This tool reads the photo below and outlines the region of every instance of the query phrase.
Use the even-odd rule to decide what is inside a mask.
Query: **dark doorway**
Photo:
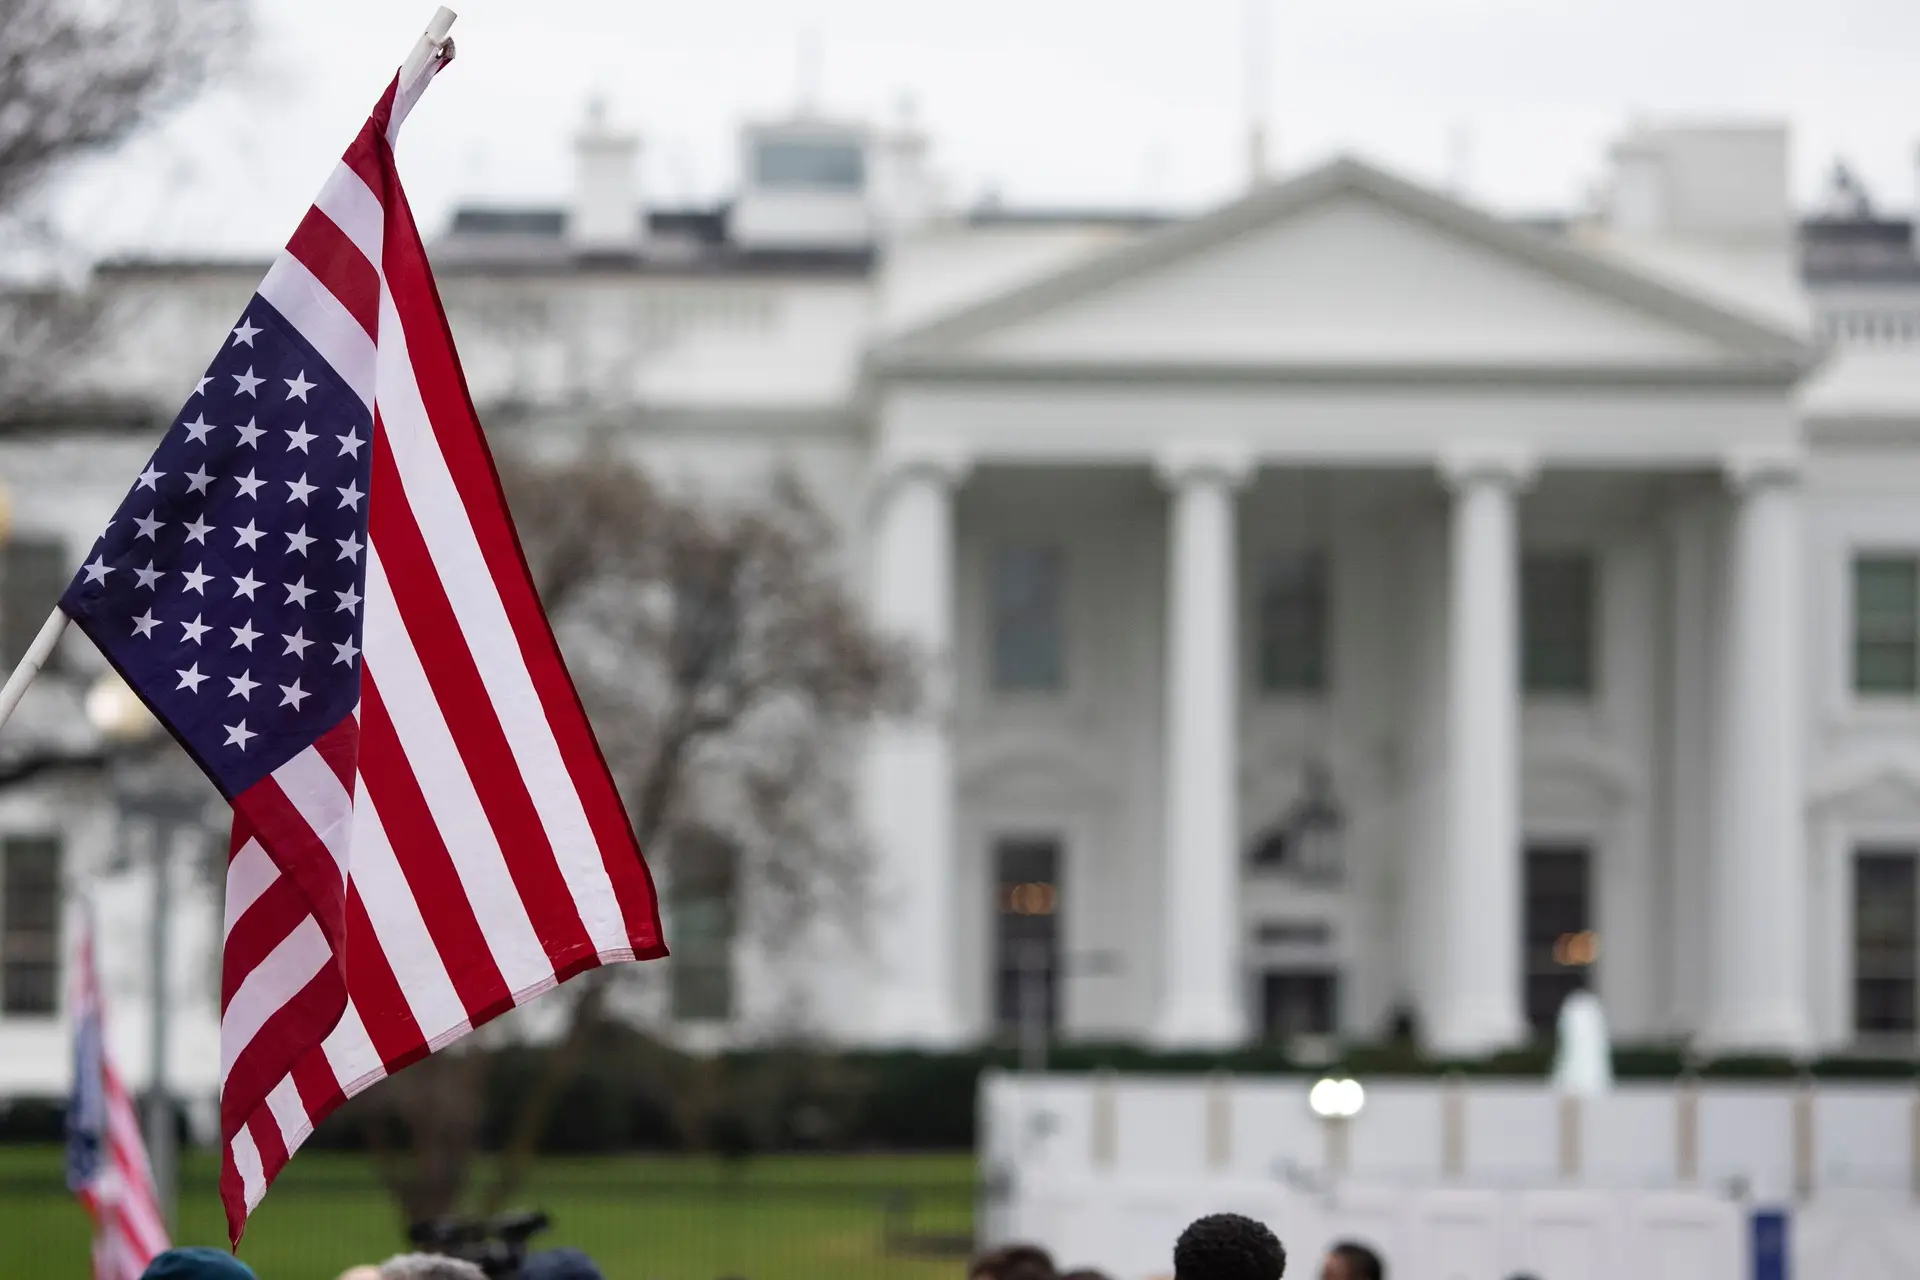
[[[994,1013],[996,1026],[1005,1037],[1016,1037],[1025,1017],[1037,1018],[1050,1037],[1058,1027],[1059,999],[1061,880],[1061,843],[1056,837],[1024,836],[1001,839],[994,847],[995,879]]]
[[[1561,1005],[1572,992],[1592,987],[1600,940],[1594,929],[1590,852],[1585,846],[1570,844],[1534,844],[1526,848],[1524,866],[1523,955],[1526,1017],[1535,1034],[1553,1035]]]
[[[1337,1018],[1337,973],[1324,969],[1274,969],[1262,973],[1261,1006],[1263,1037],[1269,1041],[1284,1042],[1303,1036],[1325,1036],[1335,1034]]]

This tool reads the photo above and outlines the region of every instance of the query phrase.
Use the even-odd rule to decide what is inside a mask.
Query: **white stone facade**
[[[1920,272],[1833,266],[1854,235],[1892,235],[1893,221],[1797,228],[1787,204],[1783,130],[1759,127],[1645,132],[1623,147],[1608,207],[1562,225],[1517,225],[1350,160],[1284,179],[1199,219],[929,214],[898,140],[817,125],[748,136],[862,147],[867,170],[824,152],[754,173],[826,175],[803,200],[757,192],[755,246],[729,243],[724,215],[643,215],[628,250],[572,245],[557,211],[464,214],[437,248],[440,280],[482,416],[553,447],[609,431],[670,481],[723,495],[790,464],[843,524],[876,620],[937,656],[931,714],[877,731],[859,767],[881,885],[870,948],[831,947],[781,972],[743,945],[735,1035],[787,1021],[797,999],[825,1032],[850,1040],[950,1044],[994,1034],[1002,971],[995,859],[1009,840],[1047,849],[1060,1035],[1230,1045],[1261,1033],[1267,972],[1333,973],[1327,1031],[1373,1039],[1405,1011],[1433,1049],[1470,1055],[1525,1037],[1526,847],[1584,850],[1585,927],[1605,945],[1591,971],[1617,1038],[1759,1052],[1874,1047],[1856,1017],[1854,860],[1861,849],[1920,850],[1920,693],[1856,693],[1856,557],[1920,555],[1920,349],[1856,317],[1916,310]],[[264,264],[126,263],[102,273],[125,321],[75,381],[73,405],[0,438],[13,531],[86,544],[139,464],[151,424],[172,411]],[[1591,569],[1585,680],[1572,694],[1525,691],[1522,571],[1536,552],[1577,554]],[[1303,552],[1322,564],[1323,677],[1289,692],[1261,675],[1267,565]],[[1026,687],[996,678],[995,622],[1007,553],[1043,553],[1053,664]],[[1316,776],[1338,801],[1337,877],[1255,870],[1248,855]],[[113,834],[59,814],[97,812],[100,798],[68,786],[0,804],[0,822],[58,827],[72,881],[107,865]],[[53,1021],[0,1017],[1,1092],[60,1078],[64,1051]],[[843,188],[850,173],[917,210],[909,219]]]

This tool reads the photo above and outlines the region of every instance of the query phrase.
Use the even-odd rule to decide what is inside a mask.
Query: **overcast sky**
[[[569,186],[569,138],[593,92],[645,138],[644,177],[652,199],[709,200],[732,186],[738,122],[791,111],[806,79],[826,112],[884,121],[909,99],[933,141],[936,164],[966,201],[995,190],[1009,205],[1197,207],[1232,194],[1244,180],[1250,0],[464,0],[454,31],[460,56],[409,120],[399,159],[417,215],[430,234],[460,200],[557,201]],[[1471,198],[1509,212],[1573,208],[1600,174],[1605,144],[1634,117],[1768,116],[1792,122],[1798,197],[1811,202],[1836,154],[1850,160],[1884,207],[1910,206],[1920,125],[1920,2],[1889,0],[1266,0],[1267,114],[1278,168],[1290,169],[1347,149],[1434,183],[1462,177]],[[68,178],[58,202],[60,220],[83,242],[107,251],[265,252],[283,242],[434,6],[429,0],[258,0],[259,38],[243,73],[162,128]]]

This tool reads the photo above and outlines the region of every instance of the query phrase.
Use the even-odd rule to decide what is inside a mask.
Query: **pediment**
[[[880,367],[940,366],[1203,369],[1209,366],[1358,369],[1724,369],[1730,366],[1804,368],[1810,352],[1795,334],[1631,270],[1546,234],[1505,222],[1352,160],[1343,160],[916,330],[880,351]]]

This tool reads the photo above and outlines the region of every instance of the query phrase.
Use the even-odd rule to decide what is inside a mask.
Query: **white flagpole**
[[[436,11],[426,29],[402,66],[399,76],[399,83],[403,90],[414,82],[425,70],[429,61],[439,53],[446,42],[450,28],[456,18],[456,13],[442,5]]]
[[[56,605],[0,692],[0,727],[10,718],[27,689],[52,653],[66,626],[68,619],[66,614]]]

